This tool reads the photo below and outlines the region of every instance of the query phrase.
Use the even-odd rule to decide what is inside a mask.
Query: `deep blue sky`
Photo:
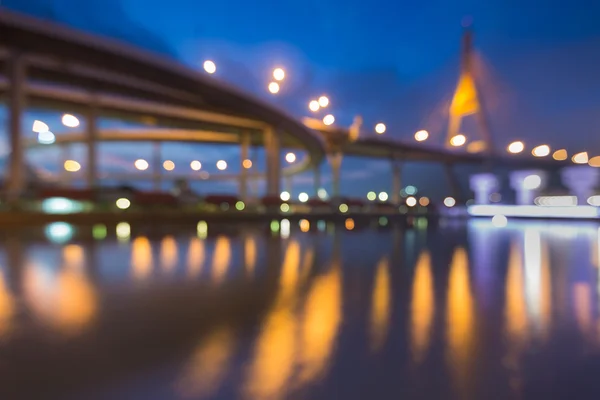
[[[558,1],[466,0],[397,1],[307,0],[302,2],[229,0],[225,1],[171,0],[3,0],[4,6],[66,23],[79,28],[114,37],[170,56],[199,69],[204,59],[214,59],[218,66],[218,78],[237,84],[268,100],[266,89],[271,69],[277,65],[285,66],[289,77],[278,99],[284,107],[299,116],[308,114],[306,105],[309,99],[326,92],[332,100],[331,110],[340,124],[349,125],[354,115],[362,114],[367,135],[377,121],[384,121],[388,127],[388,134],[408,141],[417,129],[430,129],[433,141],[441,142],[446,125],[443,109],[457,78],[462,18],[467,15],[472,16],[476,33],[475,42],[481,60],[482,84],[495,141],[503,147],[515,138],[521,138],[531,147],[544,142],[573,151],[589,150],[592,155],[600,154],[600,26],[600,2],[589,0]],[[366,160],[350,160],[343,166],[348,176],[359,181],[346,180],[341,186],[344,193],[362,196],[369,189],[388,190],[389,174],[386,163]],[[430,178],[442,173],[439,168],[412,165],[405,172],[405,183],[412,183],[430,192],[439,185]],[[222,150],[198,147],[197,151],[205,157],[218,158]],[[134,150],[119,148],[114,157],[132,158]],[[226,157],[236,158],[235,149],[226,150]],[[309,183],[297,185],[299,190],[309,190]]]

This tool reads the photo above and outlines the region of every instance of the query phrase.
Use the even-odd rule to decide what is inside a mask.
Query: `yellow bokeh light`
[[[589,160],[588,164],[593,167],[600,167],[600,156],[595,156]]]
[[[419,204],[424,207],[428,206],[430,203],[430,202],[429,198],[425,197],[421,197],[419,200]]]
[[[149,164],[146,160],[142,159],[139,159],[134,162],[134,164],[135,168],[141,171],[147,170],[149,168]]]
[[[269,82],[268,88],[269,92],[273,94],[277,94],[279,92],[280,88],[279,84],[276,82],[271,82],[270,84]]]
[[[351,218],[349,218],[345,220],[345,228],[348,230],[353,230],[355,227],[355,223],[353,219]]]
[[[129,208],[131,204],[130,200],[129,200],[126,198],[119,198],[116,202],[117,209],[118,208],[124,210]]]
[[[288,163],[292,163],[296,161],[296,156],[295,154],[290,152],[286,154],[285,158]]]
[[[458,147],[462,146],[466,143],[466,139],[465,135],[460,134],[451,138],[450,141],[451,146]]]
[[[323,118],[323,123],[328,126],[333,124],[335,122],[335,118],[333,115],[329,114]]]
[[[249,169],[251,168],[253,164],[251,160],[249,159],[245,159],[244,161],[243,159],[242,165],[245,169]]]
[[[278,81],[282,81],[285,77],[285,71],[281,68],[275,68],[273,71],[273,78]]]
[[[520,153],[524,150],[525,146],[523,142],[521,141],[517,141],[510,143],[508,147],[507,146],[507,151],[512,154],[516,154]]]
[[[429,136],[429,135],[428,131],[424,130],[420,130],[416,132],[414,136],[416,141],[426,141]]]
[[[66,160],[64,163],[64,169],[69,172],[76,172],[80,170],[81,169],[81,165],[76,161],[72,160]]]
[[[175,166],[174,162],[170,160],[167,160],[163,162],[163,168],[168,171],[170,171],[174,170]]]
[[[566,150],[564,149],[559,149],[553,153],[553,159],[554,159],[558,161],[563,161],[567,159],[568,158],[568,154]]]
[[[532,150],[532,154],[536,157],[545,157],[549,155],[550,153],[550,147],[547,145],[541,145],[536,147]]]
[[[190,165],[191,169],[195,171],[199,171],[200,170],[202,166],[200,161],[196,160],[195,160],[190,163]]]

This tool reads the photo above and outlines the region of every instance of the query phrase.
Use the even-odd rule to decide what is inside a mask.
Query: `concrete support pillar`
[[[600,176],[600,171],[596,168],[585,165],[575,165],[562,168],[561,171],[561,179],[564,186],[568,188],[571,194],[577,197],[577,205],[587,205],[588,198],[593,195]]]
[[[391,196],[391,200],[393,204],[400,204],[400,194],[402,182],[402,161],[398,159],[391,159],[392,167],[392,179]]]
[[[161,142],[153,142],[153,152],[152,156],[151,165],[153,176],[153,187],[156,192],[162,190],[162,165]]]
[[[321,175],[320,166],[317,166],[313,168],[314,173],[314,177],[313,181],[314,185],[314,197],[317,198],[319,193],[319,189],[321,189]]]
[[[248,169],[243,166],[244,160],[249,159],[250,139],[250,132],[243,132],[241,136],[240,159],[239,191],[240,199],[246,203],[248,199]]]
[[[499,186],[499,180],[494,174],[490,173],[482,173],[478,174],[470,175],[470,189],[474,192],[475,198],[475,204],[489,204],[490,201],[489,198],[492,193],[498,190]]]
[[[90,104],[87,110],[86,121],[86,130],[87,152],[87,183],[89,188],[94,188],[97,184],[97,143],[98,131],[97,127],[98,117],[98,108],[95,100],[92,100],[92,104]]]
[[[462,200],[460,185],[455,173],[452,163],[444,163],[444,170],[449,184],[452,197],[458,202]]]
[[[10,203],[18,201],[25,187],[25,176],[24,153],[21,132],[22,134],[22,116],[26,106],[26,94],[25,90],[26,78],[26,63],[25,56],[19,52],[13,52],[9,60],[8,71],[8,78],[10,83],[8,97],[8,128],[10,151],[7,181],[7,199]]]
[[[267,195],[272,196],[279,197],[280,193],[280,181],[281,177],[280,172],[280,140],[279,136],[272,127],[268,127],[265,131],[265,140],[266,144],[265,149],[266,153],[267,185]]]
[[[547,184],[547,172],[540,170],[523,170],[519,171],[512,171],[510,174],[510,182],[511,186],[516,192],[516,205],[533,205],[535,198],[539,193]]]
[[[332,198],[339,198],[340,194],[340,175],[342,162],[343,158],[343,153],[336,151],[328,155],[329,162],[331,166],[332,172]]]

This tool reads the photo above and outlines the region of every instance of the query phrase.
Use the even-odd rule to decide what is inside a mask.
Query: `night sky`
[[[204,59],[213,59],[219,68],[215,77],[235,84],[261,97],[275,101],[266,89],[272,69],[276,66],[285,67],[288,77],[276,101],[298,117],[308,115],[307,102],[325,93],[332,101],[330,112],[335,115],[337,124],[348,126],[355,115],[361,114],[365,120],[364,135],[372,135],[375,123],[384,122],[388,128],[386,135],[409,142],[417,129],[429,129],[431,136],[428,146],[442,145],[447,122],[444,111],[458,77],[461,22],[466,15],[473,18],[481,84],[494,139],[500,149],[516,138],[524,140],[529,149],[543,143],[572,152],[587,150],[591,156],[600,155],[600,23],[600,1],[584,0],[565,1],[459,0],[404,1],[308,0],[300,2],[227,0],[223,1],[170,0],[2,0],[3,6],[122,40],[171,57],[200,70]],[[389,190],[390,173],[387,162],[365,159],[347,159],[344,164],[345,181],[341,184],[343,194],[362,196],[369,190]],[[442,197],[447,189],[433,178],[442,172],[441,167],[418,164],[405,168],[404,184],[413,184],[429,195]],[[224,157],[234,161],[238,150],[198,146],[180,162],[187,167],[190,157],[211,161]],[[123,145],[108,147],[102,161],[119,161],[123,168],[128,168],[141,150]],[[309,175],[295,179],[294,191],[311,190]],[[215,185],[202,190],[235,191],[235,185]],[[174,161],[182,154],[180,145],[170,145],[165,152],[172,152]],[[468,123],[464,134],[472,138],[477,137],[477,131]],[[324,167],[325,186],[329,185],[329,169]],[[47,156],[38,154],[35,160],[40,161]]]

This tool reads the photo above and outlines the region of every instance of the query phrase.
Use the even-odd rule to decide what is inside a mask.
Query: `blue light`
[[[74,229],[72,225],[64,222],[57,222],[47,225],[45,232],[47,239],[52,242],[59,244],[63,244],[71,240],[74,234]]]

